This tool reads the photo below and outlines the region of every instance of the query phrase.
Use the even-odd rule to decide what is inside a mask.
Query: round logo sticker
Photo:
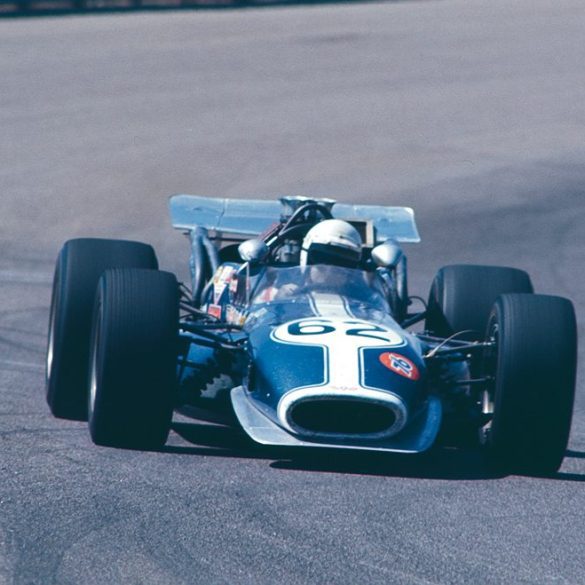
[[[379,355],[380,362],[386,367],[395,373],[400,375],[410,380],[414,381],[418,380],[420,376],[419,371],[415,364],[410,360],[404,356],[396,353],[389,352],[385,352]]]

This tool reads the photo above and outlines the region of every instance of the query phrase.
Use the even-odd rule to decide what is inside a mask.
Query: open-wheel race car
[[[334,448],[420,454],[441,440],[455,443],[477,441],[500,470],[539,474],[554,473],[562,463],[570,431],[576,375],[576,323],[572,303],[565,298],[535,294],[528,274],[516,268],[453,264],[437,271],[426,306],[413,313],[407,285],[407,262],[401,244],[420,242],[411,208],[340,204],[328,199],[284,197],[278,201],[219,199],[177,194],[169,200],[173,226],[189,235],[191,286],[177,282],[175,275],[159,270],[154,250],[144,243],[101,239],[73,239],[64,244],[57,261],[51,306],[47,358],[47,401],[54,416],[88,421],[92,440],[99,445],[155,449],[166,443],[174,409],[190,407],[196,412],[230,413],[254,442],[270,446]]]

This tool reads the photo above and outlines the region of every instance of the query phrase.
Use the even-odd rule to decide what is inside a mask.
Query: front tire
[[[538,475],[547,475],[556,472],[561,465],[569,437],[575,389],[577,350],[577,333],[574,309],[570,300],[554,296],[513,294],[501,296],[495,304],[488,324],[488,338],[495,342],[495,350],[487,355],[486,370],[495,374],[495,380],[489,392],[489,397],[493,404],[493,418],[484,431],[483,441],[492,463],[501,471],[515,471]]]
[[[179,289],[175,276],[169,273],[149,270],[108,270],[100,280],[95,304],[92,339],[90,353],[89,427],[92,440],[99,445],[150,449],[161,447],[166,441],[169,432],[176,393],[176,370],[178,349]]]
[[[105,269],[130,267],[156,269],[158,265],[155,253],[152,247],[146,244],[128,241],[84,238],[67,241],[59,253],[54,276],[49,325],[46,366],[46,399],[53,415],[60,418],[79,420],[87,420],[87,387],[89,344],[93,305],[98,281]]]

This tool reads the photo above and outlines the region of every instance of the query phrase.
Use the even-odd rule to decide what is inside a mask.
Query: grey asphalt
[[[466,262],[513,265],[531,272],[537,291],[567,296],[575,302],[582,337],[585,323],[585,42],[585,6],[581,0],[446,0],[438,1],[289,7],[254,10],[156,12],[0,20],[0,585],[56,584],[436,584],[585,583],[585,393],[583,349],[570,447],[560,473],[551,478],[491,475],[475,452],[442,451],[425,460],[331,456],[302,458],[242,448],[238,432],[178,417],[165,453],[139,452],[93,447],[84,424],[52,419],[45,404],[43,364],[53,261],[64,239],[83,235],[132,238],[154,243],[163,267],[186,277],[187,241],[169,227],[165,198],[176,191],[232,197],[295,194],[335,197],[342,200],[415,206],[423,243],[409,248],[412,293],[426,295],[434,273],[443,263]]]

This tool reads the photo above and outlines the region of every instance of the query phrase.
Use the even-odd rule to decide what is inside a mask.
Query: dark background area
[[[96,13],[106,13],[148,11],[189,10],[212,10],[307,5],[358,3],[365,3],[370,0],[0,0],[0,17],[27,17],[76,15]],[[389,2],[400,2],[412,0],[385,0]]]

